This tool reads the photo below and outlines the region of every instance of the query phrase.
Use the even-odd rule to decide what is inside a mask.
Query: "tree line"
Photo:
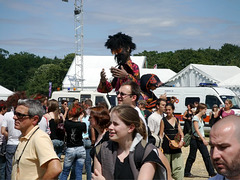
[[[52,59],[45,57],[40,57],[30,53],[24,52],[17,53],[11,54],[6,50],[0,48],[0,85],[1,85],[13,91],[25,91],[29,96],[33,94],[40,93],[48,96],[49,86],[49,82],[52,82],[52,91],[54,91],[58,88],[62,86],[62,82],[74,58],[74,54],[73,53],[66,55],[62,60],[56,57]],[[144,51],[137,54],[132,54],[135,56],[146,56],[147,62],[147,68],[152,68],[156,63],[158,68],[167,68],[172,70],[177,73],[190,64],[222,65],[230,66],[236,66],[240,67],[240,47],[237,45],[228,44],[224,44],[220,49],[210,49],[212,48],[194,50],[192,49],[185,49],[179,50],[166,52],[148,51]]]

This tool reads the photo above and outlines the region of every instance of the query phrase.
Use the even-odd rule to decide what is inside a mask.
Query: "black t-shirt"
[[[51,132],[50,136],[51,140],[55,139],[59,139],[58,138],[56,134],[57,124],[54,120],[55,119],[50,119],[49,122],[49,127]]]
[[[75,122],[70,120],[66,120],[64,125],[66,133],[67,133],[67,147],[72,147],[83,146],[82,135],[82,133],[86,131],[86,124],[82,122]]]
[[[134,177],[130,167],[129,158],[129,156],[127,156],[122,163],[117,156],[116,161],[114,173],[114,178],[115,180],[120,179],[134,179]]]

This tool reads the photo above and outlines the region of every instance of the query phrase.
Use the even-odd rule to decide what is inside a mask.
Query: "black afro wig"
[[[132,42],[132,37],[125,34],[123,34],[120,32],[116,34],[111,36],[112,35],[108,36],[108,39],[106,43],[105,42],[105,47],[109,48],[107,49],[111,49],[115,50],[121,48],[130,48],[130,52],[131,54],[132,50],[135,50],[136,49],[136,45]]]

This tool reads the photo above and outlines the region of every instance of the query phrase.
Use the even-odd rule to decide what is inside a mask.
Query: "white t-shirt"
[[[204,130],[204,123],[202,118],[200,119],[195,115],[192,120],[193,124],[192,122],[192,131],[194,136],[199,137],[199,136],[196,131],[194,127],[194,121],[197,121],[198,123],[198,125],[199,131],[203,137],[205,137]]]
[[[146,131],[147,129],[147,124],[145,119],[142,113],[141,114],[141,110],[136,106],[135,108],[138,112],[139,116],[142,120],[144,123],[146,127]]]
[[[2,145],[4,137],[4,135],[2,135],[1,130],[3,119],[4,117],[1,113],[0,115],[0,145]]]
[[[38,124],[40,129],[45,132],[49,135],[51,134],[50,127],[49,126],[49,122],[43,115],[39,123]]]
[[[150,129],[150,131],[157,135],[159,135],[160,129],[160,124],[162,120],[163,116],[159,114],[159,113],[155,111],[155,112],[148,117],[148,125]]]
[[[3,121],[2,126],[7,128],[8,134],[8,138],[7,145],[18,145],[19,141],[19,136],[21,135],[21,131],[18,130],[14,128],[15,124],[15,120],[13,118],[14,114],[13,111],[12,111],[5,113]]]

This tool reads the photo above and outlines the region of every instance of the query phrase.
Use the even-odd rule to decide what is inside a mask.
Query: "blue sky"
[[[238,0],[123,0],[119,1],[113,0],[84,0],[83,10],[84,19],[83,23],[84,45],[84,55],[111,55],[110,51],[105,48],[104,44],[108,37],[118,32],[123,32],[133,37],[133,42],[136,43],[137,47],[133,54],[141,52],[145,50],[163,52],[190,48],[195,49],[212,47],[210,48],[219,49],[225,43],[240,45],[240,1]],[[60,0],[0,0],[0,48],[7,50],[11,53],[18,53],[22,51],[52,58],[56,56],[62,58],[67,54],[75,52],[74,35],[74,17],[73,13],[74,7],[74,0],[71,0],[67,3]]]

